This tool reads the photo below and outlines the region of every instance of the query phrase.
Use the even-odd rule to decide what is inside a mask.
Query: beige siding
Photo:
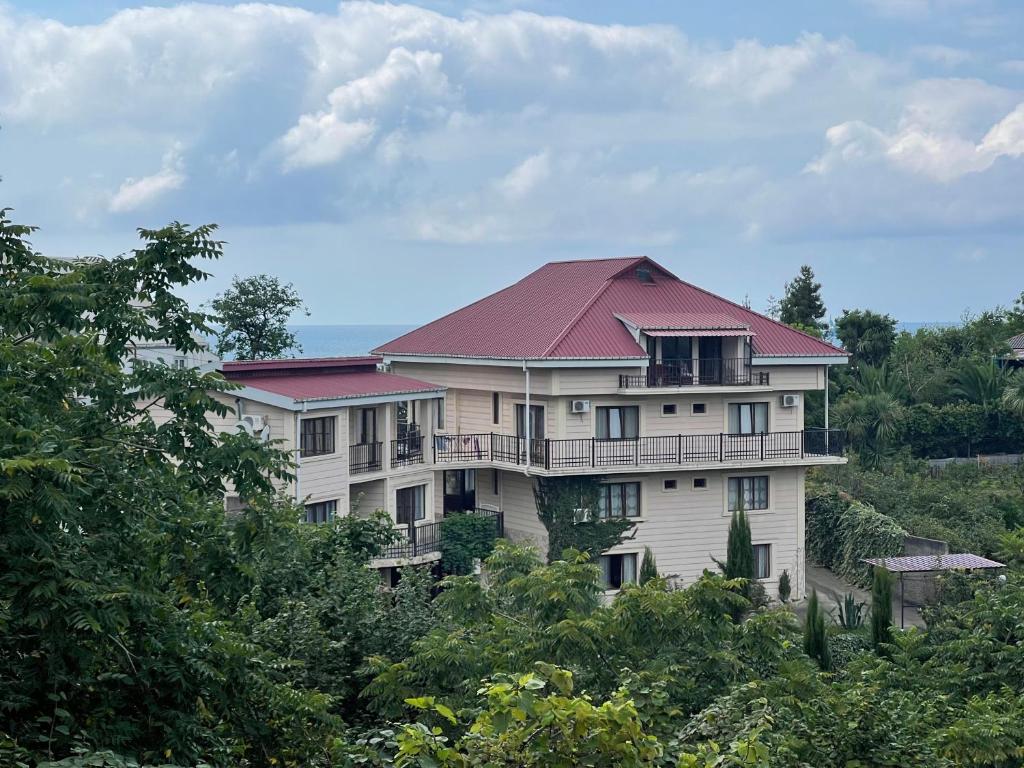
[[[824,366],[818,365],[782,365],[780,366],[756,366],[752,369],[755,380],[758,372],[765,371],[770,374],[769,380],[772,387],[781,391],[793,391],[816,390],[824,389]]]
[[[304,413],[300,418],[335,417],[335,452],[329,455],[301,457],[299,467],[300,498],[305,503],[333,499],[337,499],[339,510],[347,510],[349,506],[349,444],[346,436],[350,433],[348,409],[334,409]]]
[[[525,393],[525,375],[521,366],[499,366],[413,363],[395,362],[392,366],[392,372],[451,388],[473,390],[514,392]],[[552,369],[530,369],[531,392],[539,394],[551,394]]]
[[[375,511],[387,509],[386,493],[387,489],[387,482],[383,479],[362,483],[352,483],[350,487],[351,512],[361,517],[368,517]]]
[[[547,558],[547,530],[538,518],[533,491],[535,480],[520,473],[506,471],[501,473],[501,501],[507,538],[517,542],[531,544],[537,548],[542,558]]]

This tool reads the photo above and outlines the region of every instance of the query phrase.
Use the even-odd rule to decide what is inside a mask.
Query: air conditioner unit
[[[262,415],[250,414],[246,414],[240,417],[236,425],[237,429],[251,435],[259,437],[266,441],[269,437],[269,426],[266,422],[266,417]]]
[[[577,414],[581,414],[590,412],[590,400],[572,400],[570,409],[571,413]]]
[[[782,407],[797,407],[800,403],[800,394],[785,394],[780,397]]]

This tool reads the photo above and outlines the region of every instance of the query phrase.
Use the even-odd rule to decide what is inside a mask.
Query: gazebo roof
[[[920,572],[931,572],[957,570],[993,569],[1005,567],[1002,563],[969,553],[955,554],[927,555],[880,558],[867,558],[862,561],[875,566],[882,566],[893,572],[901,573]]]

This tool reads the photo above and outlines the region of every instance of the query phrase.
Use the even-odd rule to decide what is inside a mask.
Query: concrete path
[[[817,591],[820,603],[827,614],[837,615],[837,606],[841,604],[846,594],[852,592],[858,602],[864,602],[869,608],[871,603],[870,592],[850,584],[844,581],[828,569],[820,566],[807,565],[806,582],[808,596],[812,588]],[[925,624],[917,608],[907,605],[904,609],[904,622],[907,627],[913,626],[924,627]],[[893,618],[895,626],[900,627],[900,614],[899,587],[897,582],[893,591]],[[793,606],[801,620],[806,614],[806,601],[801,601]]]

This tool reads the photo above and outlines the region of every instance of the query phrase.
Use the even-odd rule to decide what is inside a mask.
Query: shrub
[[[808,603],[804,629],[804,650],[807,655],[815,660],[823,671],[829,671],[831,667],[831,657],[825,623],[823,610],[820,605],[816,590],[812,590]]]
[[[638,578],[640,586],[646,584],[652,580],[658,578],[658,571],[655,556],[649,547],[645,547],[643,557],[643,561],[640,568]]]
[[[456,513],[443,518],[440,526],[441,548],[441,568],[446,575],[466,575],[472,572],[474,559],[483,560],[491,554],[496,538],[496,520],[492,517],[486,517],[469,513]]]
[[[788,602],[791,594],[791,582],[788,570],[784,570],[780,576],[778,587],[779,599],[784,603]]]
[[[853,593],[847,593],[844,597],[842,603],[837,606],[837,614],[835,618],[837,624],[845,630],[850,631],[859,629],[864,623],[865,610],[866,604],[862,602],[857,602]]]
[[[877,650],[883,645],[891,642],[892,609],[892,576],[886,567],[875,567],[873,576],[871,622],[872,634],[872,645]]]

